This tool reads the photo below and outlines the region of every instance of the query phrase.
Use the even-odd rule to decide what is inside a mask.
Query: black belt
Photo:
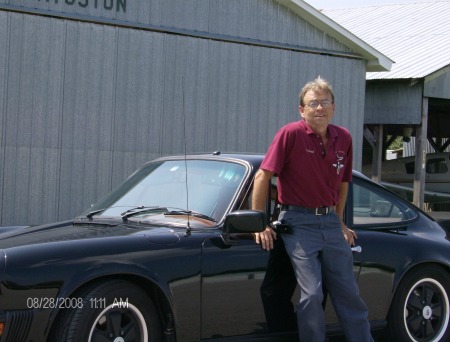
[[[326,206],[314,208],[310,208],[302,207],[291,205],[282,205],[280,210],[286,211],[290,210],[305,213],[317,215],[326,215],[334,211],[334,207],[332,206],[328,207]]]

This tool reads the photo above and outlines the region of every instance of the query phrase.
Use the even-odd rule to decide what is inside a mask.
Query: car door
[[[240,335],[257,334],[266,332],[266,322],[260,293],[260,289],[265,273],[269,253],[261,249],[252,238],[250,233],[236,238],[232,245],[224,242],[221,237],[211,237],[204,242],[202,258],[202,338],[225,337]]]
[[[264,251],[256,243],[252,234],[240,234],[232,237],[232,241],[224,241],[221,236],[211,237],[204,242],[202,256],[202,338],[227,337],[241,335],[269,335],[261,294],[261,287],[266,273],[270,252]],[[271,185],[270,191],[271,195],[268,199],[266,208],[268,220],[272,222],[277,219],[276,184],[275,180]],[[251,190],[237,209],[249,209],[251,205]],[[295,289],[295,278],[288,280]],[[294,337],[297,332],[293,331]],[[273,304],[272,300],[269,305]]]

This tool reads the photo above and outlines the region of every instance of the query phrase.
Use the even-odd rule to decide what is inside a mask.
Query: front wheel
[[[448,341],[450,336],[449,325],[450,310],[449,303],[450,275],[442,268],[435,266],[431,266],[426,268],[420,268],[407,275],[400,285],[396,293],[392,304],[388,321],[388,333],[391,341],[411,341],[415,342],[424,341],[431,342]]]
[[[82,299],[82,303],[71,309],[66,309],[56,323],[51,340],[72,342],[85,341],[89,342],[114,341],[153,342],[161,340],[161,327],[155,307],[144,291],[137,286],[126,281],[110,281],[97,284],[80,293],[78,298]]]

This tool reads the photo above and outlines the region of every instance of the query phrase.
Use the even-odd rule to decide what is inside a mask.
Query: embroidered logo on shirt
[[[313,150],[306,149],[306,152],[311,153],[315,153],[315,151]]]
[[[344,166],[341,162],[344,158],[345,157],[345,153],[342,151],[337,151],[336,153],[337,163],[335,164],[331,164],[336,168],[337,174],[338,176],[341,170]]]

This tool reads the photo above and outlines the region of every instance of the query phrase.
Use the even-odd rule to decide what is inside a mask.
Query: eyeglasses
[[[327,100],[317,101],[311,101],[305,105],[313,109],[317,109],[319,105],[320,104],[322,108],[329,108],[332,104],[331,100],[325,99]]]

